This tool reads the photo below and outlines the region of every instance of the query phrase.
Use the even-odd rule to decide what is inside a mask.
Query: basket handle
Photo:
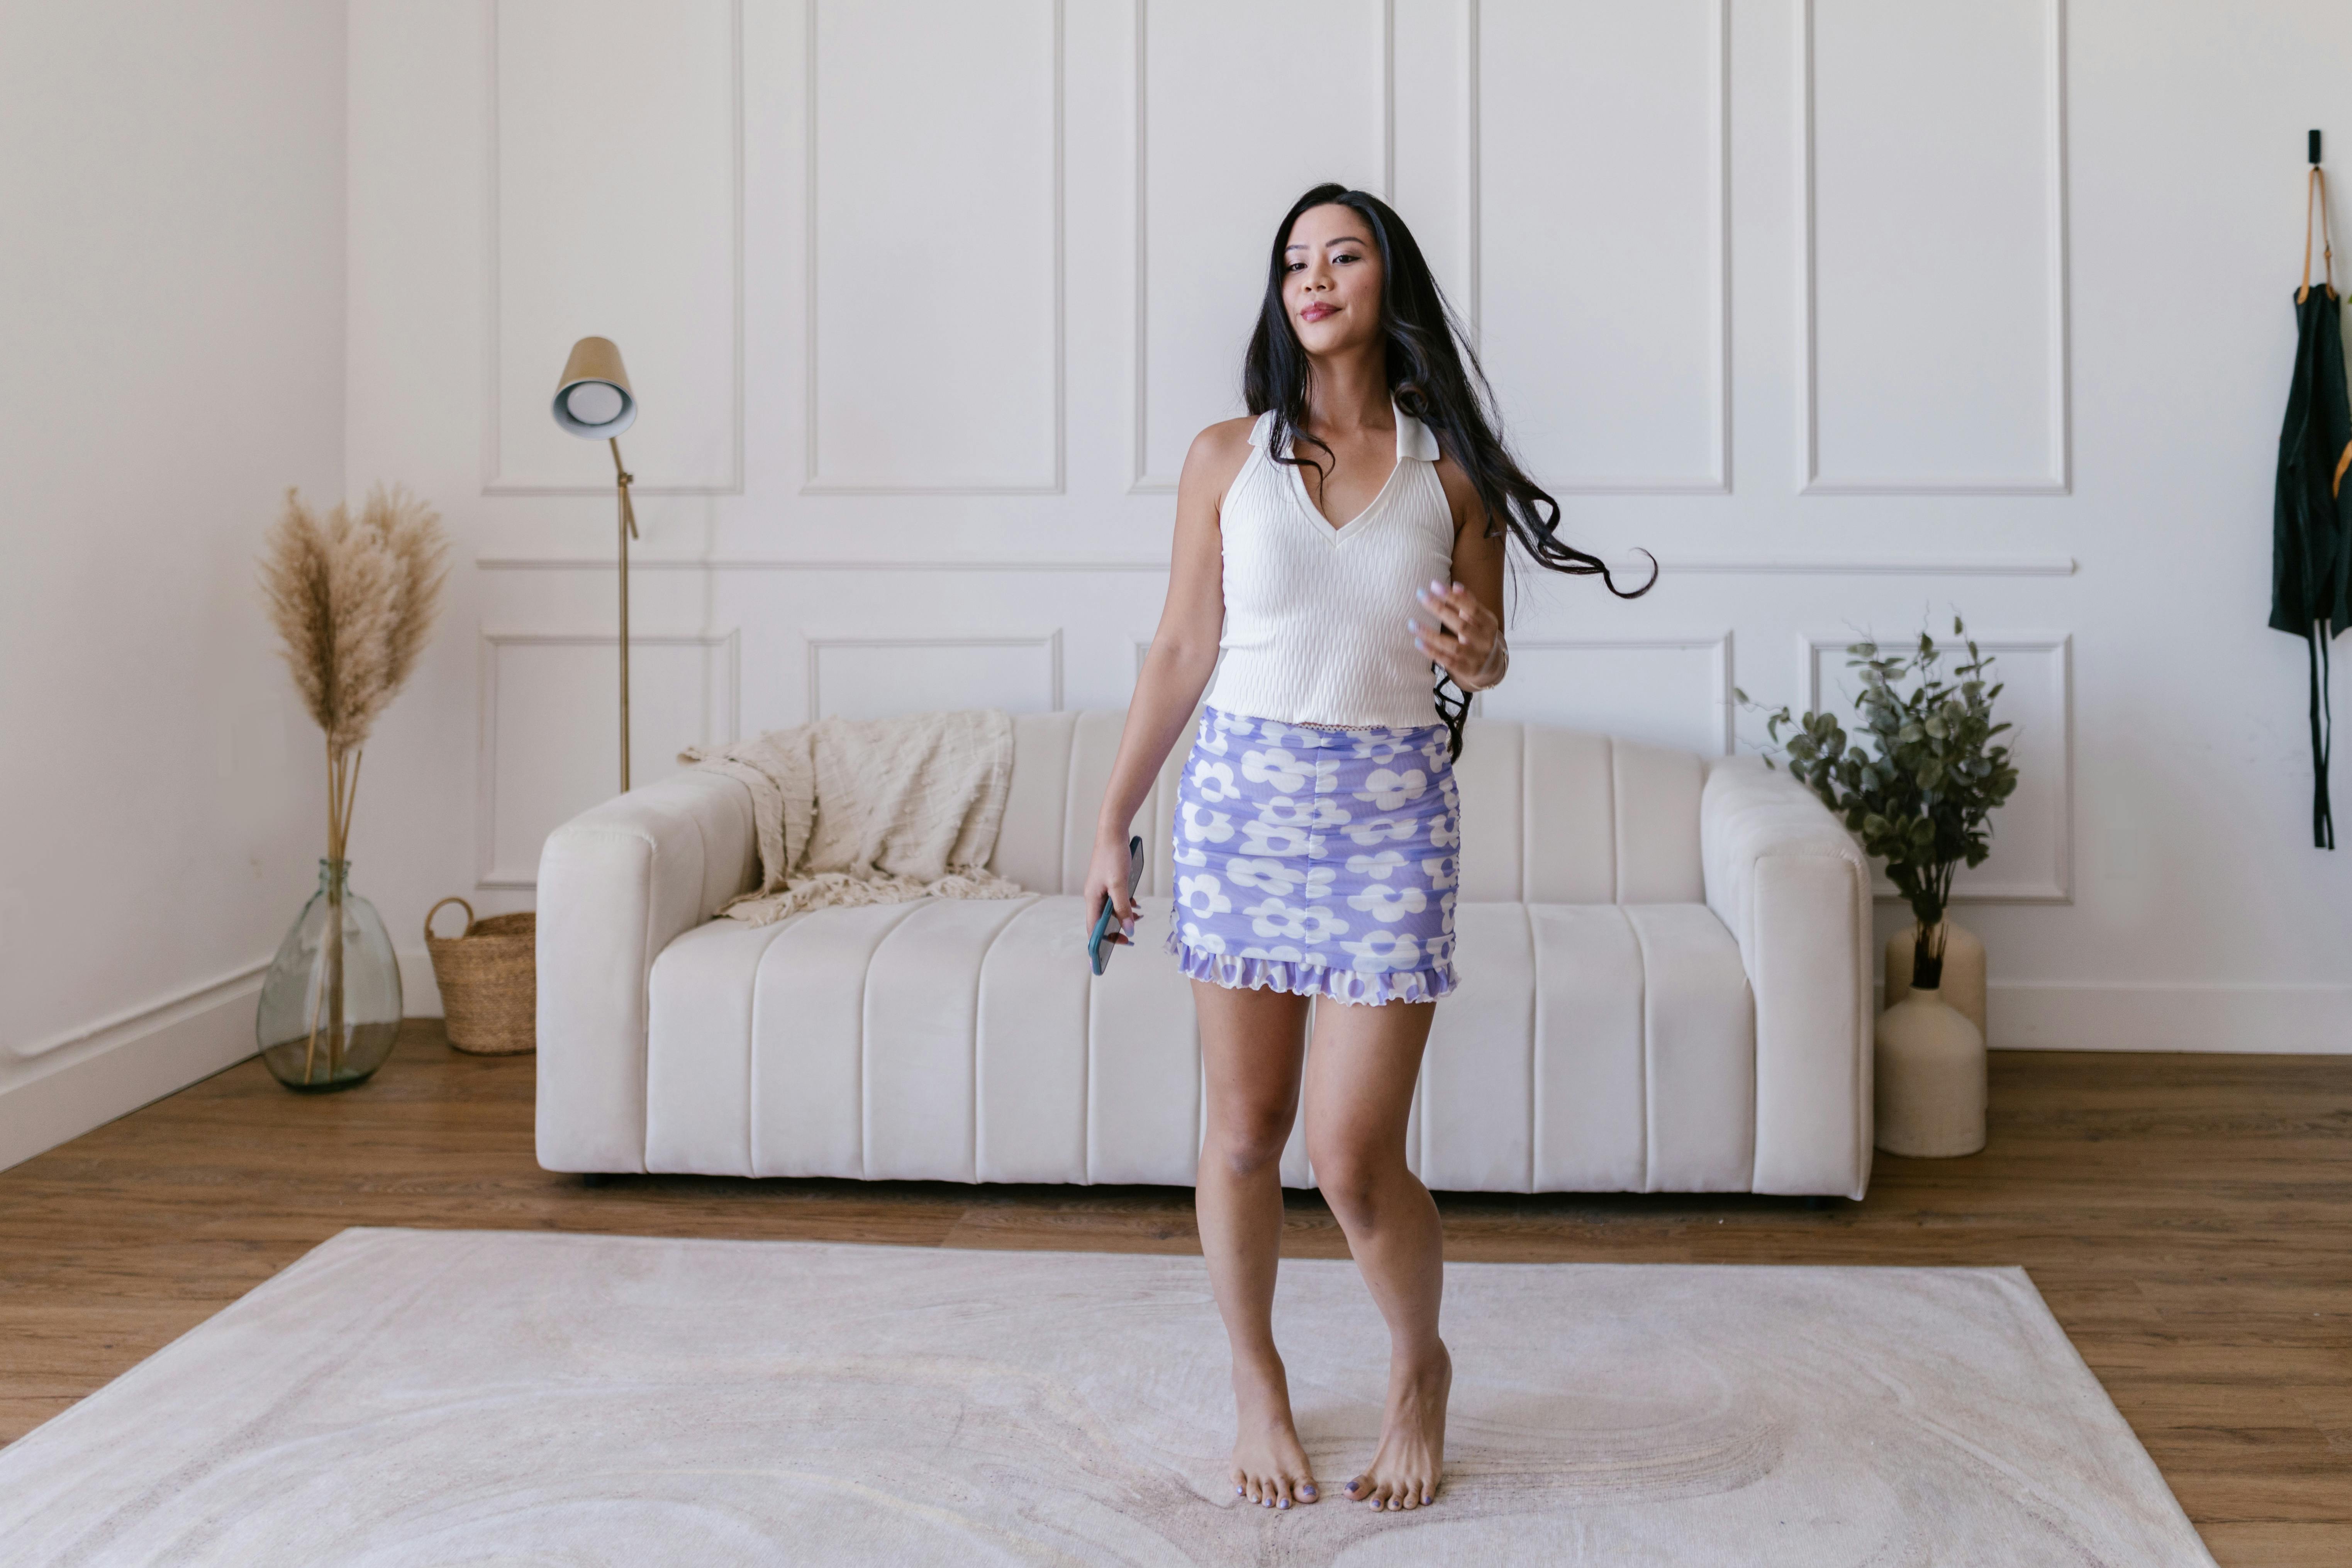
[[[476,921],[476,918],[469,903],[462,898],[453,896],[442,900],[429,910],[425,921],[425,934],[428,942],[435,939],[431,930],[432,921],[440,909],[454,903],[465,910],[467,918],[466,929],[461,932],[458,939],[437,939],[442,940],[460,940],[470,935]]]

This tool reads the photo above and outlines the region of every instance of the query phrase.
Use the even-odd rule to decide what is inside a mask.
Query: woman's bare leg
[[[1284,1366],[1273,1342],[1271,1314],[1284,1215],[1278,1163],[1298,1105],[1307,998],[1260,989],[1231,989],[1197,980],[1193,983],[1206,1079],[1206,1127],[1196,1178],[1196,1216],[1202,1249],[1231,1347],[1237,1423],[1232,1477],[1237,1491],[1251,1501],[1278,1508],[1317,1500],[1318,1492],[1294,1424]]]
[[[1435,1003],[1367,1005],[1318,1001],[1314,1009],[1314,1042],[1307,1068],[1307,1142],[1318,1184],[1346,1234],[1350,1250],[1391,1333],[1391,1365],[1382,1431],[1373,1459],[1342,1494],[1381,1508],[1413,1509],[1435,1498],[1441,1474],[1452,1362],[1437,1331],[1442,1282],[1442,1225],[1434,1201],[1404,1163],[1404,1130]]]

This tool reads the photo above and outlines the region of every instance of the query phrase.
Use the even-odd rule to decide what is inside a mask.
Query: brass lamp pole
[[[634,423],[637,406],[617,347],[605,338],[589,336],[577,341],[571,352],[551,406],[557,425],[577,437],[606,439],[614,466],[618,496],[620,785],[624,794],[630,789],[628,585],[628,544],[636,532],[630,487],[635,479],[623,464],[616,437]]]

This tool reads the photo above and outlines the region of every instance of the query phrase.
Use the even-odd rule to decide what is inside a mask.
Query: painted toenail
[[[1290,1507],[1291,1503],[1289,1499],[1286,1498],[1280,1500],[1278,1507],[1282,1509],[1286,1509]]]

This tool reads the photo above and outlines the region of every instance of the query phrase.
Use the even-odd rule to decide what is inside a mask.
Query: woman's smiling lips
[[[1321,302],[1317,302],[1303,309],[1299,313],[1301,320],[1310,321],[1318,321],[1328,315],[1336,312],[1338,307]]]

